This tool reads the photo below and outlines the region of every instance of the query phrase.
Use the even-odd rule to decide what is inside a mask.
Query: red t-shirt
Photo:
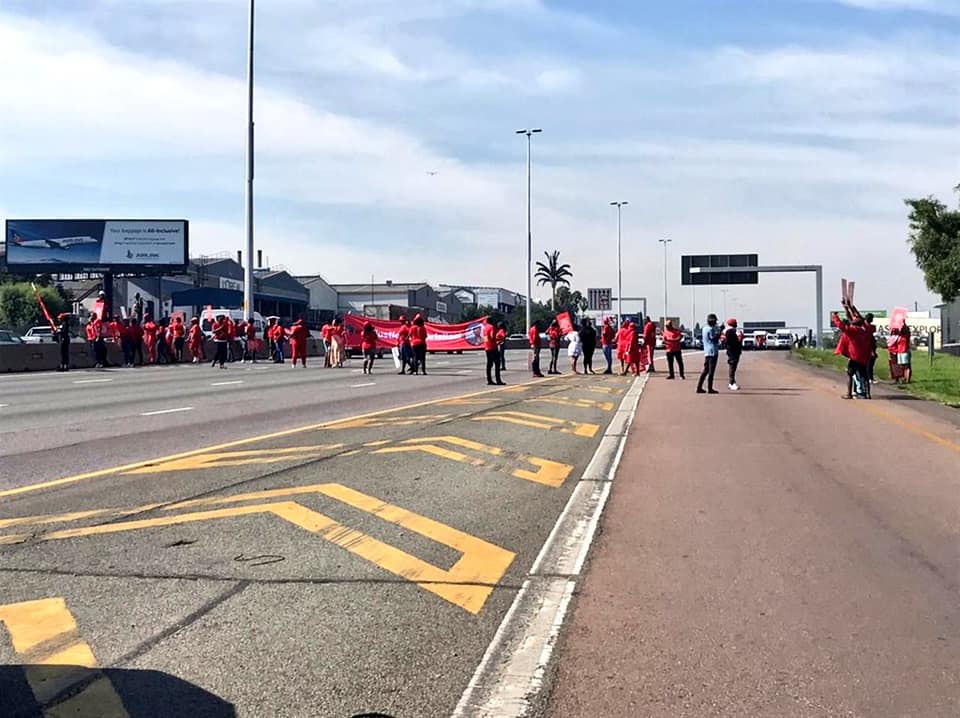
[[[363,331],[361,339],[361,349],[365,351],[372,350],[376,348],[378,336],[375,329],[371,329]]]
[[[490,324],[484,326],[483,337],[484,349],[487,351],[495,351],[497,347],[496,334],[496,328]]]
[[[528,336],[530,347],[534,349],[538,349],[541,348],[541,339],[540,334],[535,326],[529,329]]]
[[[601,346],[605,347],[614,345],[616,337],[616,333],[613,327],[609,324],[604,324],[601,333]]]
[[[547,333],[550,347],[555,348],[559,346],[560,332],[560,328],[552,326],[548,328]]]
[[[840,329],[848,340],[847,347],[848,351],[847,355],[849,359],[860,364],[867,365],[872,357],[873,349],[873,337],[863,326],[851,325],[844,325]]]
[[[643,331],[643,338],[646,345],[653,346],[656,340],[656,325],[652,321],[648,321],[644,326]]]
[[[410,338],[411,328],[405,325],[402,325],[398,332],[398,346],[406,345],[410,343]]]
[[[663,333],[663,337],[665,349],[668,352],[673,352],[680,351],[681,349],[682,332],[677,329],[665,329]]]
[[[505,343],[506,337],[506,331],[503,329],[498,329],[495,336],[497,347],[501,346]]]
[[[410,341],[412,346],[420,346],[426,344],[427,333],[425,327],[417,325],[412,325],[410,332]]]

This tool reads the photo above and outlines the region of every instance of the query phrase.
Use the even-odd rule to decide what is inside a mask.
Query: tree
[[[547,259],[546,263],[537,261],[537,269],[535,275],[539,286],[550,284],[552,292],[551,308],[556,309],[557,285],[571,286],[569,280],[573,275],[569,264],[559,262],[560,250],[556,250],[551,253],[544,252]]]
[[[34,325],[47,325],[46,320],[29,283],[17,283],[0,285],[0,326],[21,330]],[[48,310],[53,317],[66,310],[67,303],[54,288],[47,287],[38,289]]]
[[[560,287],[556,292],[554,303],[556,312],[568,312],[574,317],[585,311],[589,308],[589,302],[587,298],[583,296],[579,290],[572,291],[566,287]]]
[[[927,287],[941,296],[944,302],[953,302],[960,293],[960,211],[949,210],[946,205],[930,196],[922,199],[908,199],[904,201],[910,209],[910,236],[908,242],[919,268],[923,271]],[[960,185],[954,189],[960,190]]]

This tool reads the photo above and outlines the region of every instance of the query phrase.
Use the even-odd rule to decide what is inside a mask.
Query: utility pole
[[[527,138],[527,222],[526,283],[527,287],[526,310],[526,325],[528,329],[532,325],[531,311],[532,281],[532,163],[532,144],[531,139],[533,134],[542,133],[542,128],[516,130],[516,134],[524,134]]]
[[[612,201],[609,205],[617,207],[617,264],[618,286],[617,294],[618,310],[618,314],[617,327],[623,322],[623,309],[622,305],[623,297],[622,274],[622,207],[628,205],[629,201]]]
[[[247,141],[246,218],[246,263],[244,275],[244,298],[243,302],[244,318],[252,318],[254,313],[254,276],[253,272],[254,240],[253,212],[254,154],[254,35],[255,7],[254,0],[249,0],[249,29],[247,83],[248,100]]]

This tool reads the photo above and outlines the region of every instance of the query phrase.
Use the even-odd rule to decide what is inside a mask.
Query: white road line
[[[113,381],[113,378],[100,378],[102,379],[97,379],[77,380],[73,381],[73,384],[85,384],[104,383]]]
[[[528,714],[541,688],[573,594],[581,577],[583,565],[596,532],[627,438],[626,433],[613,434],[621,428],[608,427],[603,439],[610,439],[600,447],[569,499],[493,638],[454,711],[453,718],[479,718],[489,716],[500,718],[519,718]],[[634,406],[648,379],[645,375],[637,378],[621,402],[620,411],[627,411]]]
[[[377,382],[370,382],[366,383],[362,383],[353,385],[352,384],[350,388],[357,388],[375,386]]]
[[[211,386],[221,386],[241,384],[245,382],[242,380],[234,380],[230,381],[215,382],[211,383]]]
[[[152,416],[172,413],[189,411],[193,409],[193,407],[183,407],[179,408],[175,408],[142,413],[139,415],[144,416]]]
[[[474,370],[470,369],[463,369],[465,370],[460,370],[455,373],[463,375],[473,373]]]
[[[5,404],[0,404],[0,408],[3,408],[9,406],[9,404],[3,403]]]
[[[360,373],[364,370],[360,369],[355,369],[351,370],[351,373]]]

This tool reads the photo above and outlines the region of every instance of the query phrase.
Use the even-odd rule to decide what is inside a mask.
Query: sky
[[[757,286],[695,290],[680,285],[681,254],[756,252],[762,264],[824,264],[827,309],[839,303],[841,276],[857,280],[857,304],[864,308],[936,305],[908,251],[906,198],[935,195],[952,206],[960,156],[960,3],[953,0],[406,0],[262,0],[257,5],[255,237],[271,265],[344,283],[386,280],[526,288],[526,140],[516,129],[542,127],[533,140],[532,232],[535,259],[554,249],[572,266],[574,288],[616,287],[616,211],[609,202],[626,200],[622,218],[624,296],[646,296],[651,314],[664,310],[664,237],[669,314],[718,313],[812,327],[815,283],[811,275],[762,275]],[[244,246],[247,3],[242,0],[4,0],[0,5],[0,64],[4,69],[0,149],[0,217],[188,218],[191,222],[191,255],[234,252]]]

